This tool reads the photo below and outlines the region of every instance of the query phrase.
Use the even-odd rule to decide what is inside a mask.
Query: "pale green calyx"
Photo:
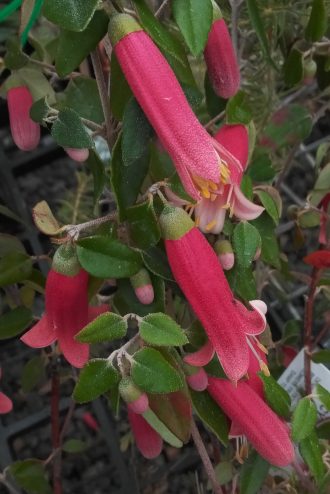
[[[127,14],[116,14],[112,16],[111,15],[108,30],[109,37],[113,47],[124,37],[129,34],[133,32],[142,31],[143,29],[139,24],[131,15]]]
[[[198,373],[200,369],[200,367],[193,366],[184,362],[183,363],[184,371],[185,375],[190,376],[194,375]]]
[[[143,392],[135,385],[131,377],[123,377],[119,384],[119,392],[123,400],[127,403],[131,403],[136,401],[141,396]]]
[[[182,209],[177,207],[171,206],[167,204],[164,208],[160,216],[159,220],[163,238],[167,240],[177,240],[184,236],[188,232],[195,226],[194,223],[188,214]]]
[[[227,240],[218,240],[215,244],[214,246],[215,250],[218,255],[224,254],[233,253],[233,249],[231,243]]]
[[[81,268],[76,253],[75,247],[71,244],[62,244],[57,250],[53,258],[52,269],[61,274],[72,277],[78,274]]]
[[[145,268],[142,268],[134,275],[130,277],[131,284],[134,289],[138,288],[142,286],[150,285],[151,281],[150,276],[148,272]]]
[[[220,8],[215,1],[216,0],[212,0],[213,14],[213,22],[215,22],[215,21],[223,18],[223,16]]]

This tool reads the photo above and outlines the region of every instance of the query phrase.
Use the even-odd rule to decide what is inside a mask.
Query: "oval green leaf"
[[[315,427],[317,419],[317,410],[315,405],[307,396],[299,401],[297,406],[293,414],[292,427],[292,437],[295,442],[299,442],[304,439],[308,437],[313,431]]]
[[[110,362],[106,359],[97,358],[89,361],[81,371],[78,381],[74,389],[73,397],[78,403],[82,403],[94,400],[114,386],[119,382],[120,377],[117,371],[111,366]]]
[[[117,339],[123,338],[126,334],[127,328],[127,324],[122,317],[113,313],[109,312],[100,315],[90,323],[81,330],[75,337],[75,339],[81,342],[88,343],[96,343],[110,341]]]
[[[87,148],[92,148],[94,144],[93,140],[86,130],[77,112],[69,108],[65,108],[58,113],[58,116],[52,127],[51,132],[52,136],[59,146],[78,149]]]
[[[141,337],[148,344],[156,346],[180,346],[188,343],[188,339],[180,326],[171,318],[167,315],[162,313],[155,313],[145,316],[139,324],[139,329]]]
[[[65,29],[73,31],[83,31],[91,19],[99,2],[98,0],[69,0],[71,1],[63,0],[45,0],[43,10],[44,15],[47,19]]]

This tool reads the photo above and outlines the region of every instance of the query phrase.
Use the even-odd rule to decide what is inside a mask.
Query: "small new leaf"
[[[264,384],[264,389],[266,400],[270,406],[276,413],[282,417],[287,418],[290,416],[290,410],[291,400],[289,395],[277,382],[272,376],[266,376],[261,372],[258,373]]]
[[[317,384],[316,388],[316,392],[319,399],[326,408],[329,412],[330,410],[330,392],[321,385],[319,384]]]
[[[111,365],[107,359],[96,358],[89,361],[82,370],[79,376],[79,379],[74,389],[73,397],[78,403],[82,403],[94,400],[101,395],[117,384],[119,380],[119,374]]]
[[[126,334],[127,329],[127,325],[121,316],[110,312],[100,315],[90,323],[86,326],[76,335],[75,339],[81,342],[88,343],[97,343],[101,342],[110,341],[117,339],[123,338]]]
[[[70,148],[82,149],[85,148],[92,148],[94,145],[93,140],[86,130],[77,112],[69,108],[65,108],[58,113],[58,116],[52,127],[51,132],[52,136],[59,146]]]
[[[295,442],[299,442],[304,439],[308,437],[313,431],[315,427],[317,419],[317,410],[315,404],[307,396],[299,401],[293,415],[292,428],[292,437]]]
[[[165,314],[161,313],[148,314],[143,318],[139,325],[140,333],[141,338],[148,344],[156,346],[179,346],[187,344],[188,340],[182,329],[175,321]]]
[[[248,268],[251,264],[254,258],[257,251],[261,244],[261,240],[260,235],[258,231],[254,226],[244,220],[243,222],[241,222],[235,227],[232,238],[234,250],[236,255],[237,264],[244,268]]]
[[[43,200],[43,201],[37,203],[32,210],[33,219],[38,229],[43,233],[47,235],[55,235],[59,233],[60,227],[49,206],[47,202]]]

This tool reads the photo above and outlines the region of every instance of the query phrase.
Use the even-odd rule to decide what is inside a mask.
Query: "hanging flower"
[[[239,124],[237,125],[224,125],[217,133],[214,137],[215,141],[230,152],[239,162],[241,166],[240,170],[230,167],[230,173],[226,183],[222,183],[218,189],[209,194],[204,194],[195,209],[195,213],[196,225],[205,233],[212,233],[217,234],[222,231],[227,209],[230,213],[230,216],[234,215],[240,219],[245,220],[251,220],[257,218],[264,210],[264,208],[251,202],[245,197],[240,188],[243,172],[246,167],[248,160],[248,152],[249,138],[247,128],[243,125]]]
[[[30,118],[30,112],[33,102],[32,96],[28,88],[24,86],[20,86],[9,89],[7,93],[7,99],[11,132],[13,140],[19,149],[26,151],[30,151],[34,149],[38,146],[40,139],[40,126]]]
[[[289,436],[288,428],[276,414],[270,408],[253,388],[243,381],[234,386],[229,381],[212,377],[209,376],[208,392],[221,408],[228,417],[236,424],[259,453],[263,457],[272,464],[279,467],[283,467],[293,462],[294,458],[294,449]]]
[[[134,275],[130,277],[130,281],[133,288],[136,296],[140,303],[144,305],[148,305],[152,303],[154,299],[154,291],[152,283],[148,271],[144,268],[142,268]]]
[[[123,377],[119,384],[119,392],[122,398],[127,404],[128,409],[132,412],[139,414],[143,414],[149,407],[149,402],[147,394],[138,388],[133,381],[131,377],[127,376],[128,377]]]
[[[85,148],[77,149],[79,148],[64,148],[69,157],[73,160],[79,162],[83,162],[87,160],[89,156],[89,149]]]
[[[317,269],[330,268],[330,250],[324,250],[318,250],[304,257],[303,259],[305,263],[310,265]]]
[[[40,348],[48,346],[58,340],[62,352],[67,361],[75,367],[80,368],[84,366],[89,356],[89,345],[75,341],[74,337],[80,330],[100,314],[108,310],[108,306],[92,307],[88,306],[88,273],[81,268],[70,246],[63,245],[57,251],[54,257],[52,268],[47,277],[45,293],[45,312],[40,321],[21,337],[22,341],[29,346],[35,348]]]
[[[144,457],[148,459],[153,459],[160,455],[163,445],[163,441],[159,434],[155,431],[143,417],[142,415],[135,413],[128,408],[128,417],[131,428],[135,439],[136,445],[139,450]]]
[[[116,56],[135,97],[158,135],[161,144],[171,157],[186,191],[195,200],[199,200],[202,196],[210,198],[210,193],[221,188],[221,184],[227,182],[229,174],[228,166],[233,174],[241,168],[237,159],[220,144],[215,142],[200,123],[190,107],[180,85],[167,61],[148,35],[144,32],[139,24],[130,16],[126,14],[117,14],[111,17],[109,28],[109,34]]]
[[[13,408],[13,404],[10,398],[2,392],[0,392],[0,414],[4,414],[9,413],[12,409]],[[2,372],[1,367],[0,370],[0,377],[1,379]]]
[[[219,358],[221,364],[228,377],[233,381],[237,381],[247,372],[249,363],[249,335],[258,335],[265,329],[265,318],[256,310],[250,311],[242,304],[235,300],[217,257],[215,253],[203,235],[194,225],[188,214],[181,209],[170,206],[165,206],[160,219],[168,260],[175,279],[179,285],[204,328]]]
[[[240,82],[240,76],[238,63],[227,26],[218,7],[214,5],[213,22],[208,37],[207,43],[204,51],[204,55],[210,80],[216,94],[221,97],[227,99],[235,95],[239,88]]]

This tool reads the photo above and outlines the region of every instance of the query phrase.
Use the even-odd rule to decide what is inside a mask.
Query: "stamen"
[[[195,220],[195,226],[198,227],[199,227],[200,221],[200,217],[196,217]]]
[[[268,366],[261,360],[259,360],[259,362],[260,368],[263,373],[266,377],[269,377],[270,376],[270,372]]]
[[[211,202],[214,202],[216,199],[217,198],[217,194],[213,193],[212,193],[210,198]]]
[[[248,337],[246,339],[247,343],[253,354],[256,358],[259,364],[260,368],[264,375],[268,377],[270,376],[270,372],[267,365],[263,361],[258,354],[254,347],[250,341]]]
[[[261,351],[267,355],[269,354],[267,353],[269,353],[267,348],[260,342],[256,336],[252,335],[253,338],[256,344]]]
[[[216,224],[216,220],[212,220],[211,222],[207,224],[205,228],[207,230],[205,231],[210,231]]]

